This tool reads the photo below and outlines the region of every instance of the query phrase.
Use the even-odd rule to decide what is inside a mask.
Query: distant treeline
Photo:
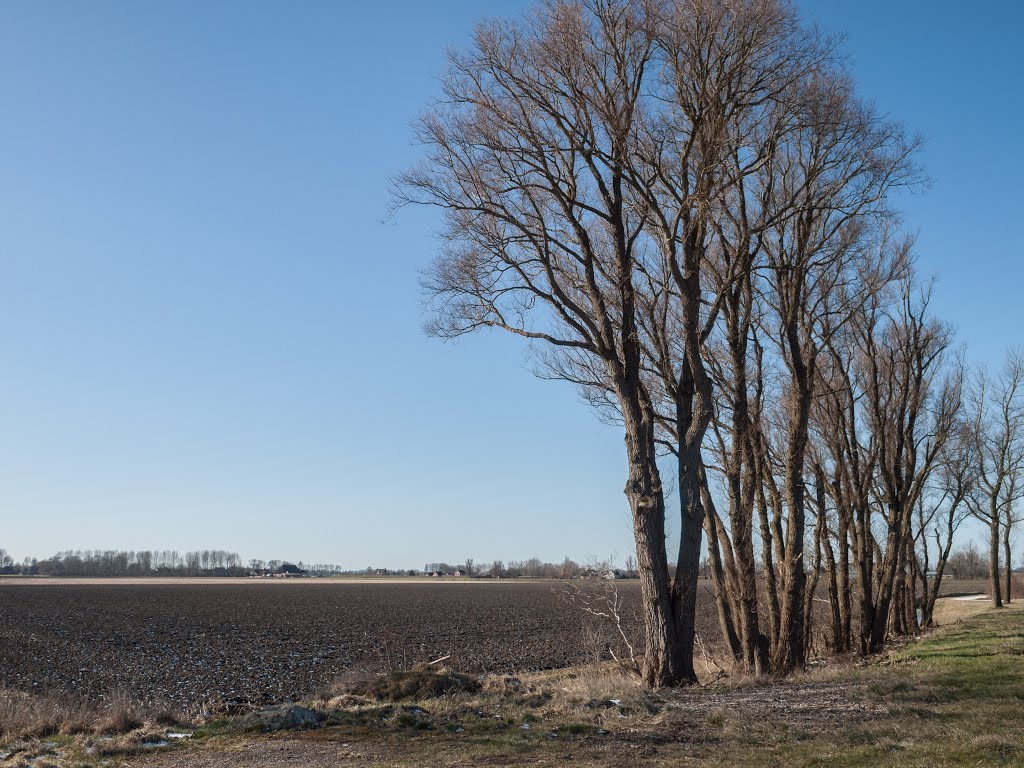
[[[596,577],[636,578],[638,575],[635,558],[631,556],[626,558],[622,567],[617,566],[614,559],[581,564],[567,557],[560,563],[545,562],[538,558],[478,563],[473,559],[468,559],[462,564],[450,564],[446,562],[431,562],[424,564],[423,572],[367,568],[364,573],[382,575],[424,575],[449,576],[454,575],[481,578],[515,578],[566,579]],[[947,576],[956,579],[980,580],[986,578],[989,571],[989,558],[978,549],[976,542],[971,541],[952,551],[946,564]],[[704,579],[711,579],[711,565],[705,557],[701,562],[700,573]]]
[[[220,550],[200,550],[183,553],[173,550],[124,551],[120,550],[68,550],[42,560],[28,558],[16,564],[5,549],[0,549],[0,573],[62,577],[233,576],[311,575],[317,576],[341,573],[342,567],[331,564],[318,564],[307,566],[301,562],[296,564],[281,560],[251,560],[245,564],[237,553]]]
[[[472,558],[458,565],[441,562],[426,563],[422,571],[401,569],[394,570],[380,568],[346,569],[339,565],[252,559],[244,563],[238,554],[221,550],[198,550],[182,554],[174,550],[151,551],[85,550],[63,551],[41,561],[31,557],[16,563],[5,549],[0,548],[0,575],[37,575],[62,577],[251,576],[405,575],[467,576],[481,578],[519,578],[564,579],[594,577],[636,578],[637,574],[634,557],[627,557],[623,568],[619,568],[611,561],[595,562],[582,565],[567,557],[560,563],[551,563],[535,558],[519,561],[476,563]],[[989,560],[972,541],[950,553],[946,568],[950,577],[961,579],[984,579],[989,571]],[[701,563],[701,576],[710,578],[710,565],[706,559]]]
[[[560,563],[544,562],[538,558],[506,562],[498,560],[488,563],[478,563],[473,559],[467,559],[464,564],[454,565],[443,562],[426,563],[422,572],[426,575],[456,575],[473,577],[512,578],[565,579],[593,576],[615,575],[619,577],[632,577],[636,575],[635,558],[627,557],[624,569],[617,569],[612,561],[595,562],[582,565],[567,557]],[[368,573],[374,569],[367,569]]]

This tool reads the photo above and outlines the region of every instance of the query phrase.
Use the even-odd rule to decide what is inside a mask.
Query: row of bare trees
[[[182,553],[176,550],[67,550],[41,560],[27,557],[23,563],[16,565],[4,549],[0,549],[0,572],[61,577],[142,577],[165,576],[228,576],[271,575],[285,573],[299,573],[322,576],[344,573],[340,565],[328,564],[316,564],[307,566],[300,561],[297,565],[280,560],[250,560],[246,566],[237,553],[221,550],[199,550]]]
[[[577,383],[587,401],[622,429],[644,618],[644,679],[650,686],[693,683],[697,580],[704,537],[712,563],[719,619],[736,660],[756,674],[787,673],[806,661],[820,573],[826,575],[836,648],[878,649],[893,625],[903,630],[912,616],[918,574],[930,571],[917,550],[973,501],[958,497],[954,442],[973,458],[980,449],[961,440],[963,383],[948,329],[928,314],[931,288],[913,275],[912,241],[899,235],[893,192],[920,182],[915,139],[857,97],[833,40],[805,26],[785,0],[585,0],[545,3],[521,20],[480,24],[470,51],[452,53],[441,99],[418,123],[424,162],[397,179],[397,203],[437,206],[444,213],[443,250],[423,281],[436,310],[429,331],[446,339],[493,327],[527,338],[537,347],[540,374]],[[665,472],[675,477],[679,541],[670,565]],[[931,482],[941,474],[950,490],[934,510]],[[984,508],[999,517],[1006,512],[999,502]],[[993,468],[990,482],[1006,483]]]
[[[351,573],[339,565],[322,563],[307,565],[300,561],[296,564],[281,560],[250,560],[245,566],[238,554],[221,550],[199,550],[182,554],[175,550],[130,551],[116,550],[80,550],[61,552],[47,559],[26,558],[20,563],[16,563],[0,548],[0,574],[32,576],[73,577],[144,577],[217,576],[228,577],[247,576],[296,575],[327,576]]]
[[[194,576],[203,575],[241,575],[245,573],[240,556],[235,553],[222,550],[200,550],[188,552],[183,554],[175,550],[155,550],[135,551],[113,550],[67,550],[33,563],[33,572],[41,575],[71,577],[104,577],[176,575]]]
[[[535,557],[520,561],[512,560],[507,561],[498,560],[488,563],[475,563],[473,559],[467,559],[464,566],[451,566],[444,563],[428,563],[424,570],[425,573],[450,573],[457,568],[468,576],[500,578],[570,579],[602,577],[627,578],[635,578],[636,574],[635,558],[628,555],[622,569],[617,568],[613,558],[602,560],[591,559],[582,564],[567,557],[560,563],[545,562]]]
[[[972,540],[953,549],[947,560],[945,568],[946,574],[954,579],[973,580],[982,580],[990,575],[990,564],[988,559],[980,549],[975,541]]]

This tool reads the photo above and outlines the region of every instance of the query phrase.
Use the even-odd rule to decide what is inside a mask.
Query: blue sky
[[[492,333],[447,345],[424,337],[417,274],[436,248],[434,215],[413,210],[385,223],[388,178],[416,159],[409,124],[436,91],[445,46],[462,44],[480,16],[517,13],[526,2],[270,2],[6,2],[0,10],[0,378],[0,545],[19,557],[69,548],[224,548],[252,557],[338,562],[350,567],[418,565],[429,560],[627,556],[631,546],[621,436],[597,422],[568,385],[533,379],[521,343]],[[994,360],[1021,335],[1019,290],[1024,274],[1018,222],[1023,162],[1017,146],[1024,114],[1018,49],[1024,6],[1008,2],[965,8],[952,2],[844,3],[801,2],[805,17],[842,34],[862,93],[928,139],[923,159],[934,182],[929,192],[903,200],[908,228],[918,231],[921,269],[941,275],[935,308],[957,327],[972,360]]]

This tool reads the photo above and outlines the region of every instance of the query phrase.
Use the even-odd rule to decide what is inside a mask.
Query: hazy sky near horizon
[[[0,545],[19,558],[71,548],[166,549],[222,548],[253,557],[340,563],[347,567],[417,566],[432,560],[625,557],[632,547],[621,435],[596,420],[568,385],[533,378],[522,343],[494,332],[447,345],[424,336],[417,273],[435,253],[438,218],[430,211],[407,211],[386,223],[388,178],[417,159],[409,124],[436,92],[445,45],[463,45],[479,17],[519,13],[526,2],[275,2],[182,0],[158,3],[7,0],[0,8],[0,341]],[[927,192],[902,201],[908,230],[919,231],[920,269],[941,276],[934,308],[957,328],[972,361],[997,361],[1005,346],[1020,342],[1022,259],[1019,184],[1024,172],[1019,145],[1024,108],[1019,51],[1024,4],[906,1],[844,3],[803,0],[802,13],[830,32],[844,33],[860,92],[928,140],[922,159],[934,183]]]

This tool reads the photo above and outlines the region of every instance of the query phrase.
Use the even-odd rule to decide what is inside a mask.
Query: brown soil
[[[0,688],[36,693],[70,694],[101,699],[119,691],[140,702],[153,702],[183,711],[266,704],[285,699],[299,699],[326,689],[338,676],[354,671],[377,672],[411,668],[414,664],[447,656],[446,665],[458,672],[520,674],[592,662],[609,635],[593,630],[593,620],[563,600],[565,588],[558,584],[517,581],[425,583],[381,582],[203,580],[150,582],[54,583],[39,579],[28,588],[0,579]],[[701,635],[713,650],[719,633],[709,592],[702,586]],[[628,617],[639,596],[636,582],[619,583]],[[965,591],[964,585],[948,581],[947,589]]]
[[[482,587],[471,583],[324,583],[170,583],[36,584],[29,588],[0,582],[0,688],[37,693],[49,692],[104,697],[121,690],[141,701],[155,701],[177,708],[265,703],[308,696],[327,687],[339,675],[354,670],[376,672],[410,668],[416,663],[447,656],[450,668],[467,673],[517,673],[563,667],[591,660],[581,628],[587,617],[560,598],[561,587],[553,583],[502,582]],[[620,587],[628,603],[638,598],[636,583]]]

